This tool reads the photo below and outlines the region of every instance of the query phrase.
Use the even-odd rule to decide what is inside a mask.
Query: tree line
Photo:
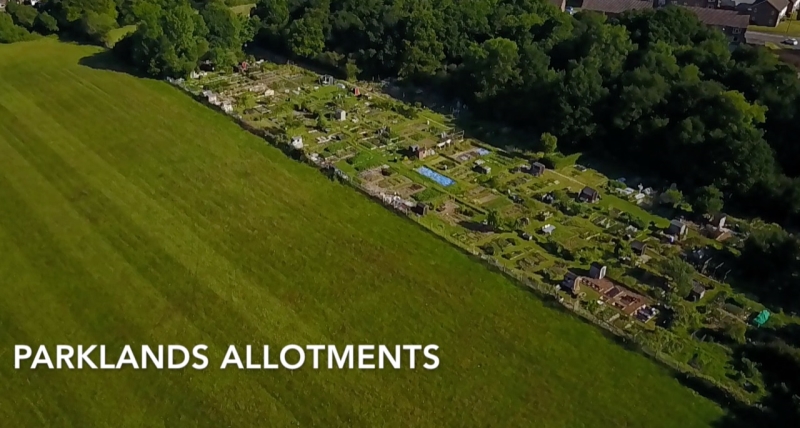
[[[563,151],[586,151],[618,161],[635,161],[636,165],[689,192],[689,200],[703,198],[709,191],[722,194],[728,207],[786,225],[800,226],[800,145],[794,143],[800,124],[795,118],[800,102],[800,86],[795,71],[765,50],[745,46],[731,52],[723,34],[702,24],[693,13],[679,7],[626,13],[613,21],[594,13],[580,13],[573,17],[540,0],[491,1],[415,0],[260,0],[253,14],[259,22],[256,40],[265,46],[337,68],[345,75],[359,73],[361,77],[396,76],[444,90],[448,95],[464,101],[481,117],[556,136]]]
[[[223,6],[231,15],[236,16],[227,6],[249,3],[249,0],[224,0],[187,2],[168,0],[41,0],[34,6],[24,4],[22,0],[9,0],[6,10],[8,14],[0,14],[0,43],[10,43],[34,39],[40,36],[56,35],[73,40],[82,41],[109,46],[113,45],[112,35],[113,31],[127,25],[137,25],[145,22],[145,18],[152,18],[158,8],[168,9],[174,6],[185,12],[190,9],[193,14],[213,3]],[[216,6],[213,13],[204,15],[203,19],[214,21],[213,14],[219,14],[222,8]],[[184,28],[174,27],[172,36],[177,38],[177,34],[185,32]],[[245,17],[237,22],[245,23],[249,20]],[[171,70],[171,74],[180,74],[179,70]],[[178,24],[182,21],[172,19],[171,23]],[[241,50],[242,41],[236,49]],[[239,42],[232,39],[228,43]]]

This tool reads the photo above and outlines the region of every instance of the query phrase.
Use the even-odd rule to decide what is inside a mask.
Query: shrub
[[[6,13],[0,13],[0,43],[13,43],[32,39],[34,36],[28,31],[25,28],[15,25],[10,15]]]
[[[420,202],[431,202],[439,198],[443,195],[441,192],[433,188],[426,188],[426,189],[413,195],[414,199]]]

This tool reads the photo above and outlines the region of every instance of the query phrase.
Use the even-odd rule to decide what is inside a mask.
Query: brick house
[[[653,9],[654,5],[652,0],[584,0],[581,8],[584,10],[588,10],[604,14],[610,17],[618,16],[624,12],[631,10]]]
[[[708,8],[716,9],[721,7],[721,0],[666,0],[662,6],[669,5],[675,5],[687,7]]]
[[[752,17],[747,13],[742,11],[692,7],[685,7],[695,13],[702,22],[708,26],[716,28],[725,34],[731,43],[738,44],[745,42],[745,34]]]
[[[628,10],[635,10],[652,9],[673,4],[680,6],[695,13],[700,21],[709,26],[721,30],[728,38],[731,43],[738,44],[745,42],[745,33],[750,20],[748,12],[735,10],[717,9],[717,0],[710,2],[706,0],[656,0],[652,1],[646,0],[584,0],[582,8],[604,14],[610,17],[616,16]],[[688,6],[690,4],[704,4],[704,7]],[[788,7],[788,0],[768,0],[772,1],[784,1]]]
[[[752,3],[738,3],[737,9],[750,14],[750,23],[754,25],[763,26],[775,27],[788,15],[796,8],[797,2],[791,2],[787,0],[757,0]]]

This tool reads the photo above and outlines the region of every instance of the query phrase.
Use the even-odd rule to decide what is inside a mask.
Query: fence
[[[187,89],[182,79],[169,81],[204,104],[230,116],[244,129],[280,149],[287,155],[314,167],[327,176],[360,192],[406,218],[411,220],[419,226],[481,261],[525,289],[535,293],[547,303],[569,312],[601,328],[607,332],[623,340],[626,346],[644,354],[699,384],[694,387],[701,387],[716,400],[726,404],[752,405],[752,401],[747,396],[688,365],[650,348],[636,336],[601,319],[578,305],[572,304],[559,296],[556,288],[529,279],[501,264],[497,259],[481,253],[476,249],[446,235],[425,226],[421,221],[421,217],[411,211],[409,205],[401,198],[366,188],[354,180],[341,170],[326,162],[312,159],[303,153],[292,148],[287,144],[278,144],[276,137],[265,130],[254,127],[235,114],[223,112],[220,107],[209,102],[200,93]]]

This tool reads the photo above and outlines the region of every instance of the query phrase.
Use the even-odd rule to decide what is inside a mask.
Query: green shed
[[[762,310],[755,318],[752,322],[758,327],[760,327],[764,325],[768,320],[770,316],[770,312],[766,310]]]

